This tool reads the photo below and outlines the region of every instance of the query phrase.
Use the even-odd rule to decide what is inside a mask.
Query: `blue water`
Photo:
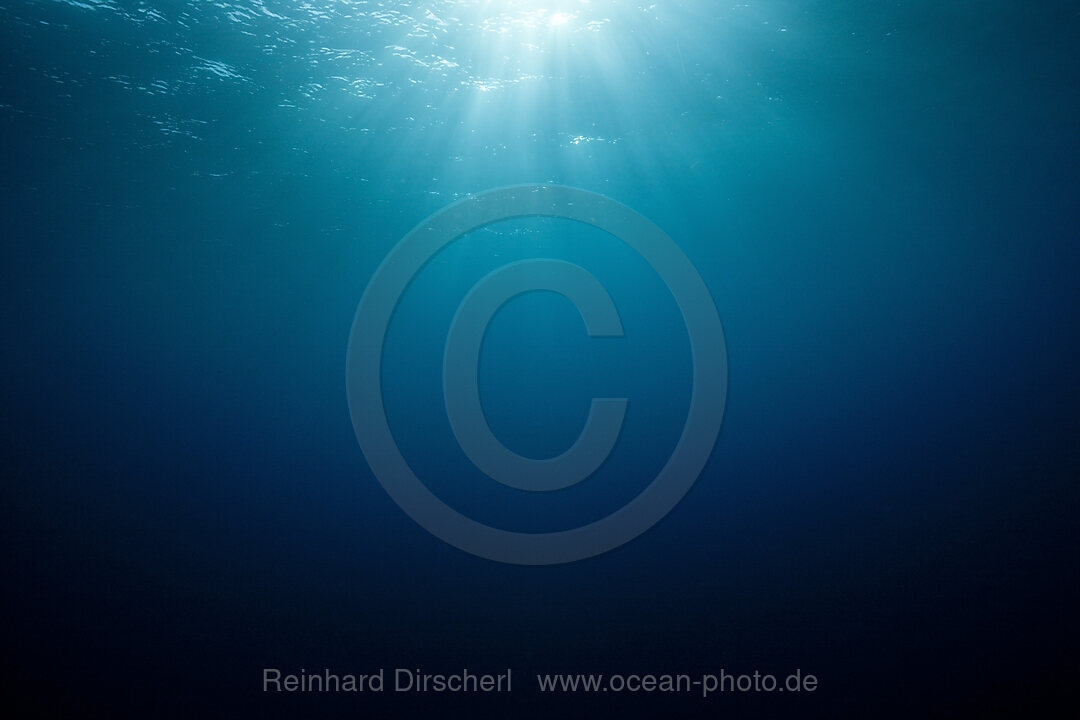
[[[945,717],[1074,702],[1080,671],[1077,576],[1080,198],[1080,12],[1068,2],[632,2],[551,0],[162,2],[0,1],[0,92],[3,495],[0,500],[5,567],[4,680],[46,716],[105,710],[118,717],[361,716],[560,714],[767,717]],[[354,435],[345,390],[345,356],[355,307],[382,259],[411,228],[444,206],[490,188],[523,183],[569,184],[616,199],[658,224],[683,250],[710,289],[724,326],[730,375],[723,428],[709,463],[686,498],[648,533],[599,558],[542,568],[494,564],[446,545],[409,519],[377,482]],[[427,265],[402,299],[384,351],[386,410],[402,453],[440,499],[484,523],[528,533],[567,529],[604,517],[646,488],[676,444],[692,393],[688,338],[670,291],[642,258],[604,232],[564,220],[531,218],[500,222],[467,235]],[[607,287],[625,325],[624,339],[589,339],[573,304],[549,292],[518,297],[493,319],[483,348],[480,383],[488,420],[503,444],[528,457],[553,457],[576,440],[592,397],[631,398],[621,440],[595,478],[562,492],[525,494],[484,479],[456,444],[442,401],[441,350],[456,306],[475,281],[506,262],[557,256],[587,268]],[[261,693],[263,667],[364,672],[379,667],[515,669],[513,696],[287,696]],[[541,696],[529,679],[537,673],[790,672],[799,667],[821,679],[812,696]]]

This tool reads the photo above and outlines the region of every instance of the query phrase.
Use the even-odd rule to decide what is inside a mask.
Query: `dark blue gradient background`
[[[2,419],[3,677],[9,696],[53,717],[93,711],[133,717],[514,716],[953,717],[1004,712],[1046,714],[1055,700],[1074,706],[1080,671],[1077,575],[1080,218],[1078,17],[1073,2],[763,2],[750,17],[714,3],[673,3],[617,57],[483,95],[409,82],[412,71],[388,58],[381,72],[399,75],[354,109],[343,95],[282,109],[282,98],[308,81],[300,45],[262,54],[213,7],[162,3],[159,23],[125,22],[150,4],[8,2],[0,6],[0,302]],[[724,427],[712,459],[690,494],[664,521],[632,543],[592,560],[543,569],[497,565],[447,547],[410,521],[375,481],[353,436],[344,389],[345,348],[356,303],[382,257],[413,226],[460,195],[521,182],[558,182],[604,193],[654,220],[686,251],[713,293],[726,329],[731,377]],[[518,221],[471,234],[425,270],[407,296],[387,342],[386,405],[404,453],[441,496],[479,519],[524,531],[570,527],[608,513],[646,484],[677,439],[690,391],[686,338],[670,295],[642,261],[605,234],[552,221]],[[545,293],[516,299],[493,322],[482,361],[482,389],[492,426],[519,453],[550,456],[574,441],[591,396],[630,396],[626,434],[594,483],[533,499],[482,479],[455,444],[441,404],[439,352],[457,300],[485,272],[515,258],[545,255],[581,262],[609,287],[628,331],[624,340],[589,340],[571,304]],[[539,697],[529,679],[536,672],[791,672],[797,667],[820,678],[814,695]],[[515,671],[514,696],[266,696],[259,692],[262,667],[359,672],[398,667]],[[244,71],[246,82],[186,71],[191,58],[219,58]],[[176,79],[160,94],[122,86],[119,77]],[[370,28],[351,42],[379,52],[392,41]],[[507,115],[514,94],[533,94],[528,114]],[[303,42],[341,46],[344,39],[297,34]],[[424,3],[397,4],[422,16]]]

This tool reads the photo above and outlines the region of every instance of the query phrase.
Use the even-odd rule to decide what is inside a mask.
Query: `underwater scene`
[[[0,0],[0,303],[2,418],[3,673],[10,709],[25,717],[529,717],[940,718],[1045,715],[1076,707],[1080,678],[1080,532],[1080,5],[1072,2],[856,0]]]

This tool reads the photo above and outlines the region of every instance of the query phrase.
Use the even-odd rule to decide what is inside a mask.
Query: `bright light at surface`
[[[553,27],[565,26],[573,17],[573,16],[567,13],[559,12],[554,12],[549,19],[549,24]]]
[[[610,179],[662,161],[669,167],[686,152],[685,169],[697,166],[696,148],[716,142],[718,98],[729,73],[713,61],[716,51],[731,44],[715,42],[717,5],[714,0],[681,0],[676,3],[633,3],[626,0],[411,0],[401,3],[322,0],[355,7],[369,38],[325,43],[318,57],[336,62],[331,79],[369,73],[383,85],[363,86],[372,101],[356,106],[357,117],[391,126],[397,139],[411,138],[394,146],[395,165],[429,167],[433,184],[456,188],[481,186],[476,176],[560,180],[599,172]],[[678,123],[697,108],[710,115],[709,133],[692,137]],[[756,16],[745,21],[754,28],[763,25]],[[367,48],[362,55],[353,50],[354,43]]]

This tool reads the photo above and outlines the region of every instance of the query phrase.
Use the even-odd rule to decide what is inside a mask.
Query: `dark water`
[[[1075,2],[921,2],[458,2],[143,2],[0,2],[2,209],[4,683],[46,715],[105,710],[116,716],[467,716],[533,713],[759,717],[946,717],[1074,702],[1080,674],[1077,608],[1078,355],[1080,18]],[[414,523],[377,483],[354,436],[345,391],[345,353],[356,304],[384,255],[420,220],[470,193],[519,182],[581,186],[623,202],[662,227],[694,263],[715,299],[726,333],[730,378],[723,430],[706,469],[684,501],[652,530],[610,554],[539,569],[492,563],[447,546]],[[670,293],[642,259],[606,234],[563,220],[510,220],[469,234],[428,265],[403,299],[386,344],[386,409],[403,454],[445,502],[488,524],[532,533],[569,528],[603,517],[642,491],[672,451],[690,400],[688,340]],[[591,481],[559,493],[525,494],[485,480],[457,447],[443,408],[439,355],[456,305],[478,278],[508,261],[559,256],[590,268],[619,306],[626,338],[589,339],[572,304],[548,292],[519,297],[494,318],[481,359],[481,391],[489,422],[505,445],[531,458],[557,455],[576,439],[593,396],[632,398],[615,453]],[[515,672],[512,696],[262,694],[264,667],[359,673],[399,667]],[[814,694],[539,696],[535,673],[788,673],[798,668],[820,678]]]

